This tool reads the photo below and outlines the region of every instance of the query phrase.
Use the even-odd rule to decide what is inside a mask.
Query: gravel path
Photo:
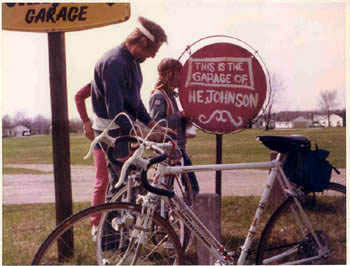
[[[36,175],[34,174],[3,175],[3,204],[43,203],[55,202],[54,181],[53,173]],[[237,195],[241,196],[258,195],[262,193],[264,185],[267,179],[268,170],[252,170],[235,170],[222,172],[222,195]],[[95,171],[93,166],[71,166],[71,172],[73,201],[90,201],[92,196],[95,178]],[[215,171],[210,172],[196,172],[200,187],[200,193],[215,193]],[[38,164],[40,165],[24,164],[26,165],[4,165],[8,167],[34,169],[49,172],[53,172],[53,165]],[[333,174],[331,181],[346,184],[345,174],[345,169],[340,169],[342,175]]]

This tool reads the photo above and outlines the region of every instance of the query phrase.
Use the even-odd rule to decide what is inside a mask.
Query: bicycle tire
[[[345,186],[335,183],[331,183],[323,192],[315,193],[315,198],[313,193],[306,193],[305,199],[301,202],[304,210],[321,242],[326,245],[330,251],[328,255],[320,259],[310,261],[305,264],[346,264],[346,190]],[[306,236],[303,236],[301,231],[295,222],[291,221],[291,207],[296,207],[294,199],[290,196],[279,206],[269,219],[261,235],[256,256],[256,264],[285,264],[289,262],[307,258],[317,255],[318,249],[314,239],[308,231],[304,231]],[[274,256],[294,247],[296,252],[275,262],[265,259],[270,259]],[[337,219],[337,226],[334,228],[334,219]]]
[[[97,205],[83,210],[67,218],[54,229],[43,242],[37,251],[32,261],[32,265],[62,264],[66,265],[71,264],[83,264],[87,265],[102,264],[116,264],[120,258],[125,252],[125,248],[121,248],[105,251],[106,256],[99,261],[96,257],[96,245],[93,241],[90,232],[91,227],[90,222],[90,216],[98,214],[106,214],[114,212],[132,215],[136,219],[139,215],[143,215],[141,212],[141,206],[127,203],[104,203],[106,204]],[[164,265],[165,264],[183,264],[183,256],[180,243],[175,232],[170,226],[168,222],[155,213],[152,219],[152,231],[147,232],[147,234],[153,234],[162,238],[163,242],[158,242],[158,248],[146,236],[146,242],[139,251],[140,255],[138,263],[145,263],[149,265],[156,264]],[[57,242],[66,231],[74,229],[74,252],[71,252],[69,244],[65,248],[74,256],[67,257],[63,254],[59,254],[57,250]],[[134,224],[130,223],[128,229],[124,231],[128,234],[133,230]],[[122,237],[119,233],[119,240]]]

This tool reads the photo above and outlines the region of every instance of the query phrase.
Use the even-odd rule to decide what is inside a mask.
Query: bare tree
[[[265,129],[266,131],[270,129],[270,127],[272,119],[272,115],[275,110],[275,108],[278,104],[282,94],[285,90],[285,86],[283,80],[275,73],[274,72],[271,76],[271,89],[269,102],[263,115],[265,123]]]
[[[337,106],[337,90],[325,90],[327,91],[323,91],[320,93],[319,102],[319,106],[322,112],[326,114],[327,116],[328,122],[328,126],[330,126],[330,118],[331,112],[335,110]]]
[[[2,137],[6,137],[11,135],[11,133],[10,132],[13,127],[13,122],[10,116],[8,115],[4,115],[2,118]]]
[[[11,129],[13,126],[13,122],[10,116],[8,115],[4,115],[2,118],[2,128],[5,129]]]
[[[32,121],[32,130],[33,130],[35,134],[47,134],[49,133],[49,129],[51,124],[51,121],[48,119],[47,119],[41,115],[37,115]]]
[[[14,120],[14,126],[22,125],[27,127],[27,128],[31,129],[32,123],[31,119],[26,117],[24,113],[22,112],[17,112],[14,117],[13,122]]]
[[[69,131],[72,133],[82,132],[83,130],[83,124],[81,120],[79,119],[71,119],[69,122]]]

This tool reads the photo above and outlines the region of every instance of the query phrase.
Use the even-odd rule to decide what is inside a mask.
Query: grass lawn
[[[3,228],[2,243],[2,265],[26,265],[30,264],[36,250],[47,236],[54,228],[56,223],[55,220],[55,203],[50,204],[34,204],[12,205],[3,205],[3,220],[2,224]],[[74,203],[74,213],[89,206],[89,203]]]
[[[346,132],[345,128],[311,128],[313,129],[297,130],[272,130],[268,131],[253,129],[245,130],[239,133],[233,134],[228,134],[223,136],[223,151],[222,155],[223,163],[230,163],[264,161],[269,158],[270,150],[260,143],[256,141],[256,137],[260,135],[282,135],[286,136],[296,134],[304,135],[313,143],[317,143],[320,148],[330,151],[329,160],[335,167],[341,168],[345,168],[346,164]],[[193,164],[197,164],[216,163],[216,136],[212,134],[207,134],[197,131],[199,133],[196,138],[189,140],[187,148],[192,158]]]
[[[345,168],[346,154],[346,132],[345,128],[314,128],[302,130],[273,130],[267,131],[255,129],[245,130],[239,133],[233,134],[228,134],[223,136],[223,146],[222,153],[223,163],[242,162],[264,161],[269,158],[270,151],[264,146],[256,141],[256,136],[261,135],[285,135],[300,134],[305,136],[314,143],[318,143],[319,147],[330,151],[329,161],[336,167],[341,168]],[[52,164],[52,144],[51,135],[44,135],[42,136],[34,136],[14,138],[3,138],[3,164]],[[211,164],[216,162],[216,136],[213,134],[207,134],[197,130],[197,138],[189,139],[187,149],[192,158],[193,164]],[[93,165],[93,159],[84,160],[83,158],[89,150],[89,140],[81,134],[70,134],[70,160],[72,165]],[[9,173],[9,169],[3,169],[5,174]]]
[[[22,205],[7,205],[3,206],[3,228],[2,263],[5,265],[23,265],[30,264],[36,251],[42,242],[46,237],[55,227],[55,204],[24,204]],[[226,247],[236,251],[243,243],[249,228],[259,201],[258,197],[249,197],[231,196],[222,198],[221,226],[222,240]],[[335,215],[332,211],[327,214],[317,215],[317,220],[314,224],[320,224],[321,228],[325,229],[332,239],[336,239],[337,244],[341,258],[337,260],[335,264],[343,264],[346,251],[346,246],[345,235],[339,238],[334,236],[338,230],[333,233],[327,228],[339,228],[340,224],[344,225],[344,215]],[[274,207],[268,207],[262,216],[260,225],[257,229],[257,234],[256,241],[254,241],[253,248],[256,248],[260,234],[268,218],[274,209]],[[84,208],[88,207],[90,203],[74,203],[73,209],[75,213]],[[188,256],[190,261],[195,260],[195,252],[192,247]],[[90,237],[90,231],[84,231],[81,238],[86,239],[86,234]],[[76,233],[74,237],[79,238],[79,233]]]
[[[46,236],[55,227],[55,204],[26,204],[24,205],[3,205],[3,251],[3,264],[30,264],[35,251]],[[329,161],[338,168],[346,168],[346,128],[332,128],[322,129],[318,129],[267,131],[249,129],[236,134],[223,135],[223,163],[240,162],[265,161],[269,158],[270,151],[255,140],[257,135],[286,135],[299,134],[304,135],[314,142],[318,143],[319,147],[330,151]],[[3,138],[3,164],[52,164],[52,146],[51,134],[42,136],[35,136],[15,138]],[[222,222],[225,228],[230,230],[234,227],[237,232],[237,246],[244,238],[254,209],[257,203],[257,197],[228,197],[223,199]],[[216,162],[216,136],[197,131],[197,137],[189,140],[187,148],[192,158],[193,164],[211,164]],[[70,157],[72,165],[93,165],[92,157],[88,160],[82,160],[89,148],[89,141],[81,134],[70,134]],[[36,171],[21,168],[15,169],[3,167],[3,174],[20,173],[41,173]],[[74,203],[74,213],[88,206],[90,203]],[[336,220],[334,226],[336,227]]]

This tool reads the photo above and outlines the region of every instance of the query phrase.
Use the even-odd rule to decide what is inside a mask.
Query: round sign
[[[262,107],[266,97],[267,86],[265,74],[260,64],[255,57],[247,50],[239,46],[229,43],[215,43],[197,50],[185,63],[181,73],[181,79],[179,91],[179,96],[181,104],[186,114],[196,126],[204,130],[212,133],[221,134],[229,133],[243,128],[258,114]]]

